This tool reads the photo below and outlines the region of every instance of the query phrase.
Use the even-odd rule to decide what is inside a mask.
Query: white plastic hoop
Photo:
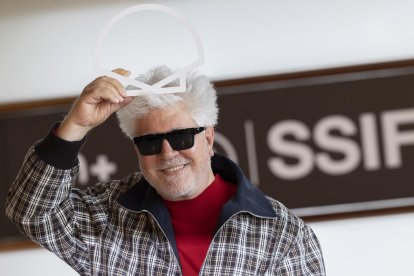
[[[136,96],[151,92],[158,94],[183,92],[186,91],[186,77],[187,73],[204,63],[204,50],[199,36],[194,28],[186,18],[171,8],[162,5],[154,4],[141,4],[125,9],[114,16],[105,26],[99,35],[95,49],[93,60],[95,72],[99,75],[103,75],[114,78],[121,82],[125,87],[130,85],[141,89],[126,90],[128,96]],[[171,75],[160,81],[152,85],[147,84],[134,79],[133,76],[127,77],[102,68],[100,59],[101,55],[102,43],[105,37],[112,27],[118,23],[123,18],[133,13],[139,12],[142,11],[159,11],[170,15],[180,20],[190,32],[196,44],[198,52],[198,59],[186,66],[175,72]],[[168,87],[164,87],[164,86],[179,78],[180,86]]]

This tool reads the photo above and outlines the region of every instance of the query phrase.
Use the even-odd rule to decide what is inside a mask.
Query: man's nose
[[[162,145],[162,149],[160,153],[160,156],[164,159],[169,159],[173,157],[178,154],[178,151],[174,150],[169,143],[167,139],[164,139]]]

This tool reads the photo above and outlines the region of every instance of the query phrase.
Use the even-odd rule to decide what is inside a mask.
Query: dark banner
[[[238,163],[251,181],[268,195],[277,199],[303,217],[328,214],[408,206],[414,206],[414,68],[393,69],[276,81],[256,81],[238,85],[218,86],[220,113],[216,134],[215,151],[226,155]],[[69,109],[69,105],[28,109],[0,113],[0,202],[5,202],[8,189],[19,169],[27,150],[33,142],[43,137],[54,122],[61,120]],[[131,141],[124,137],[117,125],[116,119],[113,115],[108,121],[89,134],[86,144],[79,156],[81,166],[77,186],[83,189],[99,181],[121,178],[138,169],[138,163]],[[0,210],[0,241],[15,240],[22,238],[4,216],[4,203]]]
[[[219,149],[237,161],[252,181],[268,194],[284,203],[302,216],[406,206],[414,204],[414,68],[403,70],[387,70],[277,82],[268,82],[220,88],[220,118],[216,142],[220,145]]]

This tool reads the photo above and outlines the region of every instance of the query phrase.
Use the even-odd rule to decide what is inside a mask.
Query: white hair
[[[152,110],[174,105],[179,103],[183,103],[186,109],[192,117],[198,126],[216,126],[218,116],[217,97],[216,92],[210,80],[206,76],[193,73],[186,77],[186,91],[181,93],[172,93],[162,94],[148,93],[142,96],[138,96],[129,104],[117,112],[120,129],[130,138],[132,138],[136,135],[137,119],[145,116]],[[172,74],[172,70],[165,66],[160,66],[152,69],[135,79],[151,85],[158,82]],[[177,80],[166,86],[178,86]]]

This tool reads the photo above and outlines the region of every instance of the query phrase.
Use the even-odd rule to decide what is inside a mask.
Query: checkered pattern
[[[39,244],[56,254],[82,275],[181,275],[180,265],[166,234],[153,214],[147,210],[136,211],[125,208],[116,201],[119,195],[124,193],[140,180],[140,173],[133,174],[123,180],[104,182],[84,191],[72,188],[78,172],[78,166],[68,170],[59,170],[40,160],[32,148],[27,155],[23,166],[9,193],[6,205],[6,214],[17,226],[23,232]],[[268,198],[277,216],[273,217],[262,217],[247,211],[237,211],[216,232],[199,275],[325,275],[323,260],[319,244],[312,230],[277,201]]]

